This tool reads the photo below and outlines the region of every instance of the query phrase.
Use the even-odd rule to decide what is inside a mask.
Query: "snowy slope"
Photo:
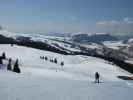
[[[95,84],[91,82],[85,81],[79,81],[69,80],[57,79],[53,80],[40,77],[35,77],[37,76],[32,77],[28,75],[16,75],[18,74],[8,72],[8,73],[1,71],[0,72],[0,84],[1,82],[0,89],[0,99],[3,100],[101,100],[105,99],[110,100],[132,100],[133,87],[133,83],[131,82],[108,82],[99,84]]]
[[[7,57],[12,57],[13,61],[17,58],[19,59],[20,67],[22,72],[21,74],[17,74],[9,71],[4,70],[0,70],[0,100],[55,100],[102,100],[106,98],[108,99],[106,100],[132,100],[133,86],[133,82],[123,81],[117,78],[118,75],[132,75],[116,66],[108,64],[108,62],[94,57],[80,56],[82,55],[74,56],[69,56],[54,53],[46,51],[43,51],[31,48],[24,47],[20,46],[16,46],[16,45],[12,47],[9,45],[0,45],[0,53],[5,52]],[[64,61],[65,64],[63,68],[58,64],[51,63],[51,62],[40,59],[41,55],[48,56],[48,58],[57,58],[58,62]],[[98,85],[93,83],[94,78],[94,74],[96,71],[100,72],[101,76],[101,82],[103,82]]]
[[[10,57],[14,59],[14,60],[18,58],[19,59],[22,71],[22,72],[27,73],[40,75],[46,77],[46,76],[51,77],[57,77],[74,79],[79,80],[88,80],[94,79],[93,74],[97,71],[101,73],[103,81],[104,79],[109,80],[118,80],[116,77],[116,76],[121,75],[125,75],[129,74],[118,67],[113,65],[108,64],[108,62],[101,59],[96,58],[92,57],[83,56],[77,55],[73,56],[69,55],[63,55],[50,52],[46,51],[43,51],[25,47],[19,46],[15,46],[11,47],[10,45],[1,45],[0,48],[0,52],[6,52],[7,57]],[[59,62],[58,64],[52,63],[48,61],[43,61],[45,60],[40,59],[40,56],[48,56],[49,60],[51,58],[57,58],[58,62]],[[63,61],[64,61],[65,65],[63,68],[60,66],[60,62]]]

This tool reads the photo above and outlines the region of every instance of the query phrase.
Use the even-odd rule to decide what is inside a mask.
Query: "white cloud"
[[[128,24],[133,24],[133,18],[131,18],[127,17],[123,19],[124,22]]]
[[[96,27],[98,31],[103,32],[111,32],[109,33],[115,32],[113,33],[118,32],[120,32],[133,33],[133,18],[127,17],[124,18],[120,20],[110,20],[100,21],[96,23]]]
[[[96,23],[96,25],[101,26],[101,25],[104,26],[108,26],[119,25],[120,23],[121,22],[114,20],[110,20],[112,21],[100,21]]]
[[[127,24],[133,24],[133,18],[126,17],[121,20],[114,20],[104,21],[100,21],[95,24],[97,25],[110,26],[118,25]]]

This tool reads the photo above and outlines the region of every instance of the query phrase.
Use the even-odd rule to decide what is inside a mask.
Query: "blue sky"
[[[18,32],[70,32],[78,32],[91,33],[99,32],[120,33],[133,33],[133,0],[0,0],[0,25],[1,25],[8,30]]]

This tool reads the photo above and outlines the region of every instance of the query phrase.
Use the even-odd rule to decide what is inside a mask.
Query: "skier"
[[[57,58],[55,58],[54,61],[54,63],[57,63]]]
[[[63,70],[64,62],[62,60],[61,65],[62,70]]]
[[[64,66],[64,62],[62,60],[61,65],[62,66]]]
[[[48,60],[47,56],[45,56],[44,59],[47,60]]]
[[[99,83],[100,74],[97,72],[95,74],[95,83]]]

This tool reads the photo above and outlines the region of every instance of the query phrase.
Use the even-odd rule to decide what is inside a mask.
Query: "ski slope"
[[[5,70],[1,70],[0,68],[0,100],[54,100],[102,100],[107,97],[107,100],[132,100],[133,88],[133,82],[131,81],[124,81],[117,78],[117,76],[131,75],[131,74],[114,65],[109,64],[108,62],[98,58],[79,55],[72,56],[70,55],[63,55],[46,51],[39,50],[31,48],[20,46],[15,45],[12,47],[9,45],[0,45],[0,53],[1,55],[3,51],[4,52],[6,53],[7,58],[12,58],[14,62],[18,57],[19,61],[20,67],[22,73],[20,74],[15,73]],[[100,73],[101,77],[101,79],[100,77],[101,83],[99,84],[94,84],[94,74],[97,70]],[[39,56],[46,56],[49,58],[47,59],[57,58],[58,64],[52,63],[39,58],[41,57]],[[63,68],[60,64],[61,61],[64,61],[64,65]],[[5,65],[7,64],[7,61],[4,61]]]
[[[12,58],[14,60],[19,59],[20,66],[22,70],[22,74],[25,73],[36,75],[40,75],[46,77],[53,77],[67,78],[77,80],[93,80],[94,78],[94,73],[97,71],[101,73],[101,78],[104,80],[120,80],[116,78],[119,75],[128,75],[130,74],[116,66],[109,64],[108,63],[108,62],[98,58],[93,57],[89,57],[80,55],[63,55],[46,51],[39,50],[31,48],[19,46],[16,46],[16,45],[12,47],[9,45],[1,45],[0,48],[0,53],[5,52],[8,58]],[[40,56],[46,56],[49,58],[47,59],[52,59],[57,58],[58,62],[58,64],[52,63],[49,61],[47,61],[40,59]],[[61,61],[64,61],[65,65],[62,67],[60,64]]]

